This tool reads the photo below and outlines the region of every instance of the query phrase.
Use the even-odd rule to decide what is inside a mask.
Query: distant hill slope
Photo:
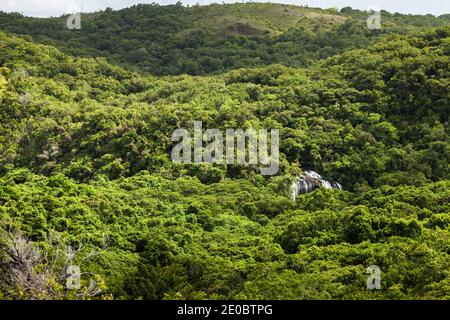
[[[223,72],[230,69],[253,66],[261,66],[279,63],[289,66],[305,67],[316,61],[342,52],[348,48],[358,48],[365,47],[384,34],[397,33],[403,34],[415,32],[422,28],[443,26],[450,23],[448,17],[418,16],[383,13],[383,27],[381,31],[367,29],[365,23],[369,13],[348,8],[338,11],[278,4],[244,3],[246,4],[234,4],[185,7],[179,4],[167,6],[151,5],[139,5],[118,11],[108,9],[103,12],[84,14],[82,18],[82,29],[75,31],[68,30],[65,25],[67,17],[43,19],[24,17],[18,14],[0,14],[0,30],[25,35],[31,35],[34,41],[53,45],[67,53],[78,56],[105,56],[110,62],[117,63],[140,72],[162,75],[190,74],[197,75]]]

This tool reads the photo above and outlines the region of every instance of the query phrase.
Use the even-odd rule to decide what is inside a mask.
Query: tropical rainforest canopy
[[[337,11],[273,4],[239,4],[184,7],[179,4],[170,6],[140,5],[122,10],[83,14],[81,31],[64,28],[67,17],[40,19],[0,12],[0,299],[67,299],[76,298],[125,299],[450,299],[450,150],[449,125],[450,97],[450,16],[435,17],[393,14],[383,11],[383,29],[370,31],[365,25],[368,13],[347,8]],[[171,162],[172,132],[179,128],[192,128],[193,121],[202,121],[207,128],[280,129],[280,171],[276,176],[264,177],[254,167],[216,164],[178,164]],[[342,183],[344,190],[321,189],[290,199],[290,184],[304,170],[315,170],[328,179]],[[64,267],[68,260],[81,267],[82,288],[78,292],[66,288]],[[378,265],[382,272],[382,290],[366,290],[367,266]]]

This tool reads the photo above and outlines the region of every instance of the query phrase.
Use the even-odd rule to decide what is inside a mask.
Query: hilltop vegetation
[[[341,12],[331,9],[327,10],[275,4],[245,3],[246,4],[216,5],[185,7],[180,4],[168,6],[150,5],[139,5],[119,11],[108,10],[101,12],[82,15],[82,29],[75,32],[65,27],[67,16],[58,18],[42,19],[23,17],[17,14],[0,14],[0,30],[33,36],[34,41],[56,46],[67,53],[78,56],[104,56],[111,62],[117,63],[137,71],[157,75],[172,75],[181,74],[200,75],[223,72],[227,70],[245,67],[268,65],[278,63],[288,66],[309,66],[315,61],[340,53],[349,48],[362,48],[373,42],[383,35],[395,33],[407,34],[417,32],[422,28],[448,25],[450,21],[444,17],[422,16],[410,16],[390,13],[383,11],[383,27],[382,31],[366,29],[366,20],[370,13],[344,8]]]
[[[113,51],[102,51],[86,33],[74,33],[81,46],[69,48],[68,31],[50,32],[65,19],[38,20],[3,14],[0,29],[33,34],[33,38],[0,32],[0,299],[52,299],[90,297],[89,280],[95,279],[102,291],[95,298],[114,299],[450,299],[450,186],[449,175],[450,139],[448,123],[450,107],[450,26],[439,26],[446,18],[391,16],[392,30],[380,36],[350,31],[347,35],[365,40],[351,50],[352,45],[331,43],[334,55],[318,62],[317,49],[303,51],[286,66],[248,57],[247,68],[235,69],[238,64],[198,73],[221,72],[202,76],[181,75],[160,77],[154,74],[184,73],[173,64],[172,55],[152,63],[154,76],[134,71],[152,60],[126,61],[121,44]],[[193,120],[201,120],[207,128],[280,128],[281,171],[275,177],[264,177],[253,167],[200,164],[175,164],[170,160],[171,134],[177,128],[193,129]],[[149,14],[176,23],[158,12],[167,12],[188,22],[177,10],[192,14],[202,10],[226,10],[234,20],[258,16],[258,24],[252,19],[252,28],[262,30],[263,37],[285,37],[290,33],[304,36],[314,24],[291,28],[294,20],[283,19],[283,9],[314,16],[318,10],[286,6],[253,4],[185,8],[178,6],[140,6],[122,11],[86,15],[86,28],[99,15],[130,20],[122,26],[144,23]],[[345,191],[320,189],[298,197],[296,203],[289,199],[289,187],[293,178],[303,169],[318,170],[325,178],[343,183]],[[82,293],[65,289],[63,254],[82,246],[71,260],[90,276],[83,276]],[[348,24],[358,26],[361,12],[346,9],[342,12],[322,11],[332,20],[329,29],[311,33],[315,40]],[[382,269],[382,291],[366,290],[366,268],[376,264]],[[160,50],[176,36],[169,30],[158,29]],[[286,51],[268,41],[267,47],[282,58]],[[122,43],[135,39],[119,32],[113,43]],[[238,35],[231,41],[253,41],[253,35]],[[198,29],[215,19],[196,20]],[[194,57],[214,57],[205,53],[205,45]],[[224,49],[213,42],[207,42],[220,53]],[[100,53],[107,53],[102,58],[82,57]],[[30,261],[26,270],[18,261]],[[44,34],[52,34],[56,39],[44,39]],[[178,51],[189,57],[189,48]],[[110,63],[120,60],[126,68]],[[18,255],[18,247],[24,248],[25,255]],[[3,22],[14,17],[19,23]],[[28,281],[18,281],[17,273]]]

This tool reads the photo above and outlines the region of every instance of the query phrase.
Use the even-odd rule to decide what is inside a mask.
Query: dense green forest
[[[447,14],[440,17],[393,14],[383,11],[383,30],[369,30],[366,26],[367,12],[345,8],[339,11],[335,9],[326,10],[288,5],[252,3],[185,7],[180,4],[170,6],[140,5],[118,11],[108,9],[102,12],[83,15],[82,28],[76,32],[65,28],[67,16],[47,19],[23,17],[19,14],[0,14],[0,30],[21,34],[31,35],[36,42],[54,45],[64,52],[73,55],[89,57],[107,57],[110,62],[155,75],[175,75],[179,74],[204,75],[238,68],[279,63],[289,66],[309,67],[314,61],[340,53],[350,48],[362,48],[375,41],[383,34],[413,34],[425,27],[438,27],[450,24],[450,19]]]
[[[450,19],[443,17],[402,15],[383,12],[383,30],[369,30],[364,26],[367,13],[347,8],[338,11],[269,4],[248,4],[195,6],[195,7],[142,5],[119,11],[107,11],[83,15],[82,30],[64,30],[65,18],[39,19],[0,13],[0,299],[450,299],[450,141],[449,128],[450,94]],[[175,164],[170,157],[172,132],[179,128],[192,128],[195,119],[210,128],[263,128],[280,130],[280,172],[274,177],[263,177],[254,167],[216,164]],[[321,189],[290,199],[290,184],[304,170],[315,170],[328,179],[341,182],[345,190]],[[81,290],[68,290],[65,283],[67,262],[79,265],[83,273]],[[378,265],[382,271],[382,290],[366,290],[367,266]]]

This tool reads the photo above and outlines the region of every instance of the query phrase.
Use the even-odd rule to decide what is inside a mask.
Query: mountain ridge
[[[366,20],[370,13],[343,7],[341,11],[276,4],[247,3],[185,7],[178,5],[163,6],[155,5],[138,5],[117,11],[108,9],[102,12],[83,14],[81,30],[67,30],[65,25],[67,16],[56,18],[30,18],[9,14],[0,14],[0,30],[32,36],[35,41],[57,46],[67,53],[78,56],[104,56],[111,62],[132,69],[137,72],[159,75],[173,75],[180,74],[203,75],[213,73],[222,73],[228,70],[249,66],[261,66],[277,63],[293,66],[307,67],[316,61],[342,52],[347,49],[364,47],[377,40],[381,35],[394,33],[407,34],[429,27],[443,26],[450,23],[448,19],[425,16],[400,15],[383,12],[383,27],[381,31],[367,29]]]

